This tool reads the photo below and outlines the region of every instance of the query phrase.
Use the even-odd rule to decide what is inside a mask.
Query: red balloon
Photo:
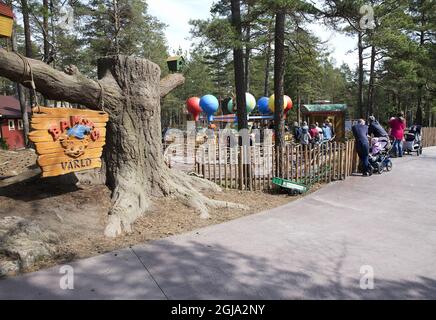
[[[290,111],[293,107],[293,103],[291,98],[288,96],[284,96],[284,98],[287,102],[286,107],[284,111],[285,114]]]
[[[189,112],[194,116],[194,120],[197,121],[199,120],[199,117],[202,111],[202,110],[200,106],[200,98],[198,97],[192,97],[188,99],[187,98],[186,104],[188,111]]]

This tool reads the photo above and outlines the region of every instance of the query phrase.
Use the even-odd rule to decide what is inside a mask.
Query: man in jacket
[[[356,142],[356,149],[363,166],[363,175],[365,176],[372,175],[372,171],[370,167],[369,160],[369,150],[368,131],[368,127],[365,123],[366,120],[360,119],[357,124],[352,127],[352,132]]]

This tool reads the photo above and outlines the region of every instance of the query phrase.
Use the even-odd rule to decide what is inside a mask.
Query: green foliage
[[[0,149],[4,150],[8,150],[9,148],[9,146],[4,138],[0,137]]]

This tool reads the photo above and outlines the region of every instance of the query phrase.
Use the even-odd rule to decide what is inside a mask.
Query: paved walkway
[[[56,299],[211,299],[301,299],[344,299],[436,298],[436,148],[424,150],[424,156],[395,159],[393,172],[369,178],[352,177],[344,182],[334,183],[302,199],[272,210],[194,232],[71,263],[74,270],[74,290],[62,290],[59,285],[62,275],[58,267],[6,280],[0,281],[0,298]],[[374,290],[360,289],[361,270],[362,266],[370,266],[374,274]]]

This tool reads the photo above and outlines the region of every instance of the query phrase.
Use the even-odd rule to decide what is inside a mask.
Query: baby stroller
[[[390,155],[390,152],[392,147],[390,143],[388,142],[388,138],[373,138],[371,141],[371,145],[369,158],[369,162],[371,169],[381,175],[386,168],[386,171],[391,171],[393,166]]]
[[[422,142],[421,127],[422,126],[415,125],[410,128],[405,134],[404,152],[410,154],[416,152],[417,156],[421,155],[423,150]]]

